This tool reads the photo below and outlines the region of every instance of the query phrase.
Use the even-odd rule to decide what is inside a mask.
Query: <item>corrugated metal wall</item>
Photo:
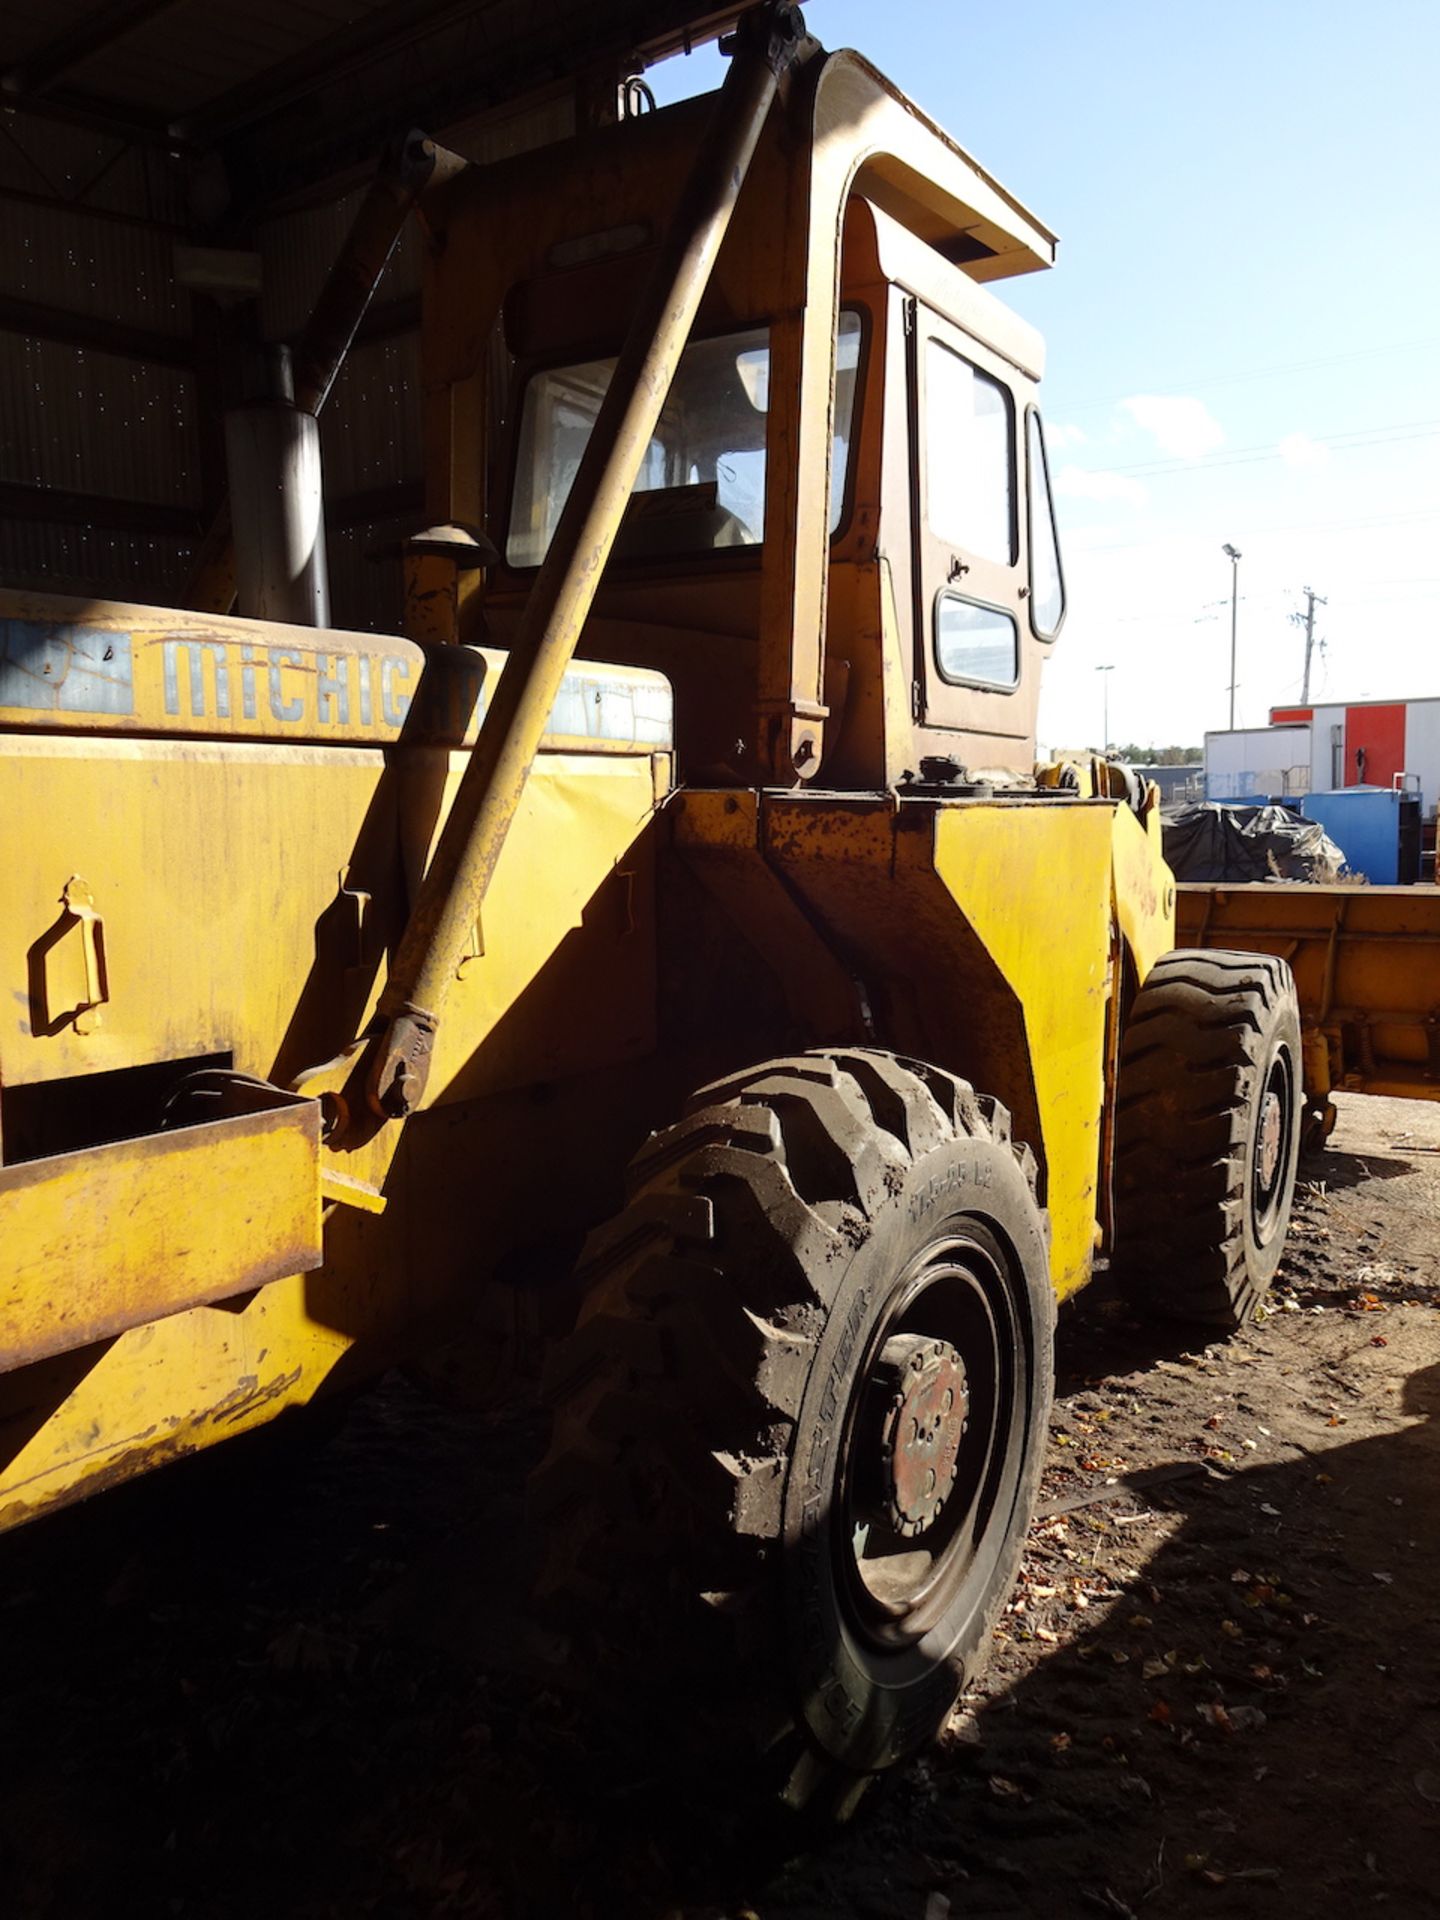
[[[21,119],[0,151],[0,579],[10,585],[172,605],[180,600],[219,473],[202,448],[202,389],[193,364],[196,301],[176,280],[174,250],[193,228],[182,166],[159,151],[126,146],[116,139]],[[421,238],[413,226],[398,244],[371,311],[381,325],[356,343],[322,417],[334,623],[390,631],[400,624],[399,560],[366,557],[417,525],[423,476],[418,331],[413,312],[421,277]],[[304,324],[364,191],[357,187],[338,197],[264,222],[254,238],[262,260],[261,331],[271,341],[292,340]],[[566,92],[519,112],[476,119],[442,131],[441,142],[483,162],[572,134],[574,99]]]
[[[100,595],[126,591],[161,600],[178,594],[191,559],[201,503],[194,390],[188,363],[193,322],[189,297],[174,281],[171,255],[187,219],[180,170],[165,155],[108,137],[11,116],[0,144],[0,293],[6,303],[0,349],[0,578],[16,585]],[[97,350],[69,336],[108,334],[124,351]],[[96,497],[116,503],[104,518]]]

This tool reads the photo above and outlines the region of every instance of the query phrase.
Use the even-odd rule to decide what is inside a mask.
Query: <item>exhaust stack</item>
[[[289,349],[278,346],[252,358],[246,369],[242,401],[225,415],[226,460],[234,530],[237,611],[242,615],[295,625],[328,626],[330,614],[319,423],[314,414],[296,406]]]

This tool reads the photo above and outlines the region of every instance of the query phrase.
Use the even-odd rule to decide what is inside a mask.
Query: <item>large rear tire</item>
[[[996,1616],[1009,1594],[1036,1496],[1054,1375],[1046,1219],[1034,1196],[1034,1158],[1011,1143],[1007,1111],[943,1071],[860,1049],[777,1060],[701,1091],[680,1123],[653,1137],[632,1163],[630,1206],[589,1242],[581,1263],[588,1304],[548,1373],[556,1433],[534,1489],[550,1540],[546,1585],[576,1644],[576,1664],[622,1702],[636,1689],[702,1752],[797,1806],[843,1807],[860,1781],[922,1746],[986,1658]]]
[[[1156,1315],[1229,1330],[1246,1323],[1268,1289],[1282,1257],[1293,1197],[1302,1121],[1301,1032],[1294,981],[1284,960],[1251,953],[1179,949],[1158,961],[1136,996],[1123,1036],[1117,1094],[1114,1178],[1115,1250],[1112,1265],[1133,1302]]]

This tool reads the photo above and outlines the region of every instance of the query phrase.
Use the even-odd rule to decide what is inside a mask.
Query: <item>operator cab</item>
[[[615,540],[579,649],[586,657],[663,670],[675,689],[678,772],[690,784],[787,784],[777,731],[814,729],[818,762],[798,773],[824,787],[891,788],[916,777],[922,760],[1030,774],[1040,659],[1062,625],[1064,594],[1036,391],[1044,360],[1040,338],[977,281],[1046,262],[1054,243],[854,54],[814,59],[770,121]],[[629,122],[527,164],[467,170],[440,211],[447,230],[427,287],[427,387],[449,391],[450,486],[435,513],[482,524],[499,557],[461,602],[458,638],[505,647],[546,554],[597,417],[687,155],[703,136],[708,103],[700,100]],[[477,320],[476,277],[495,303],[483,344]],[[837,132],[833,92],[856,121]],[[827,193],[835,194],[836,227],[819,219]],[[452,425],[462,406],[471,420],[462,442]]]

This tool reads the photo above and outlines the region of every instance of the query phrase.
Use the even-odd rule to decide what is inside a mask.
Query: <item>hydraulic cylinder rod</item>
[[[564,675],[569,668],[646,451],[650,445],[782,74],[804,41],[803,20],[791,0],[781,0],[742,19],[731,67],[718,98],[713,125],[695,161],[670,229],[643,291],[580,465],[402,938],[376,1013],[378,1038],[366,1086],[370,1105],[381,1118],[403,1118],[423,1095],[437,1025],[448,991],[465,954]]]

